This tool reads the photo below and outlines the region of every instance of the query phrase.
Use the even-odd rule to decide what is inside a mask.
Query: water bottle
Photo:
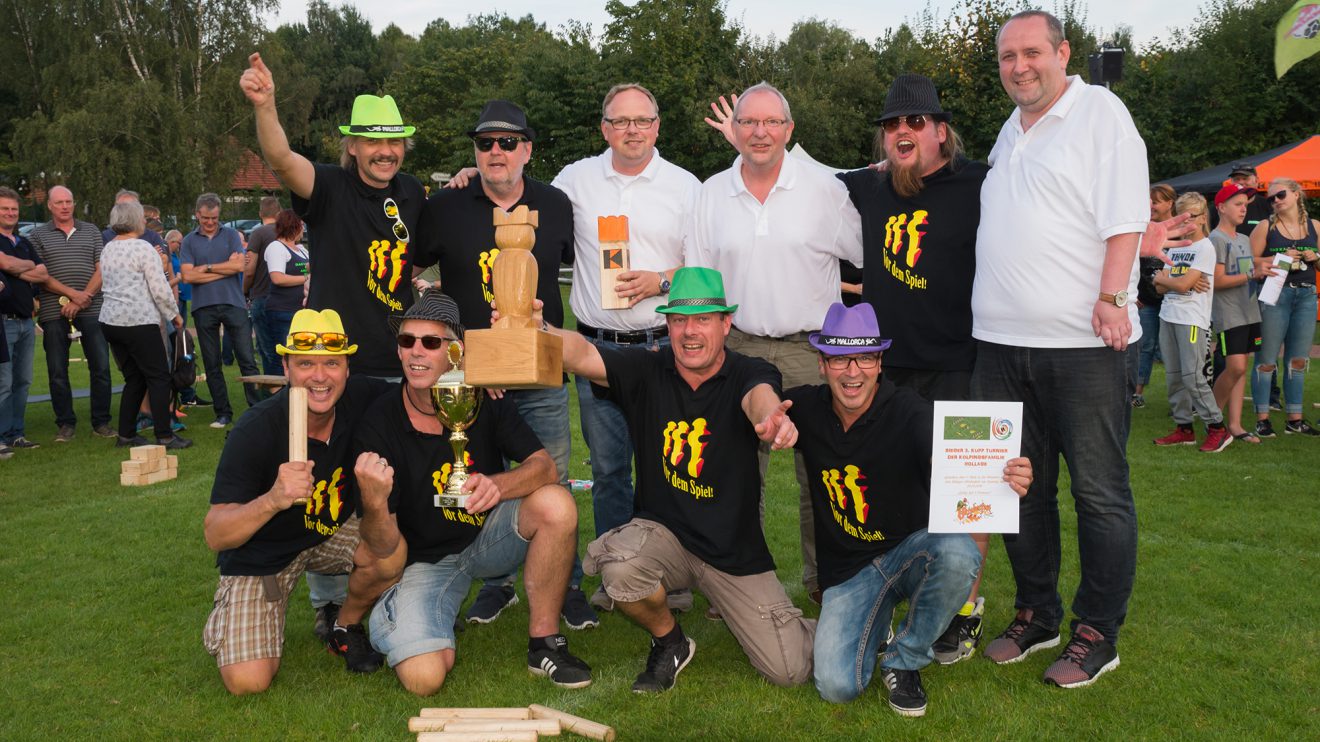
[[[570,489],[574,492],[589,492],[592,490],[593,482],[592,480],[575,480],[569,480]]]

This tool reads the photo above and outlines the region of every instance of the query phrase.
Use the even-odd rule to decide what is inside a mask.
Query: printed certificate
[[[1003,478],[1003,469],[1007,461],[1020,455],[1022,435],[1022,404],[1018,402],[975,402],[935,401],[934,410],[929,529],[931,533],[1017,533],[1019,525],[1018,496]]]

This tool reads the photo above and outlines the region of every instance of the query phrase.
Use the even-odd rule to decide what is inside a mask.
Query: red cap
[[[1258,190],[1246,187],[1239,184],[1230,182],[1224,185],[1215,196],[1213,200],[1215,207],[1221,205],[1229,199],[1239,194],[1246,194],[1249,198],[1255,196]]]

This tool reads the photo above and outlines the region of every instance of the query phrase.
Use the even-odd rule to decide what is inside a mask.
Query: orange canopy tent
[[[1313,135],[1305,139],[1290,144],[1199,171],[1163,181],[1180,193],[1190,191],[1213,195],[1228,179],[1232,166],[1241,163],[1248,163],[1256,167],[1261,185],[1265,187],[1274,177],[1286,177],[1297,181],[1311,198],[1320,197],[1320,135]]]

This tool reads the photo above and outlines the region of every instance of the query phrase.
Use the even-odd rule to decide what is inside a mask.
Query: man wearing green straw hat
[[[650,633],[651,645],[646,666],[631,688],[638,693],[667,691],[695,654],[695,646],[666,606],[666,590],[697,588],[720,613],[756,670],[774,685],[791,686],[810,678],[815,620],[805,619],[786,594],[778,578],[761,526],[757,449],[762,440],[779,450],[794,445],[798,431],[786,414],[790,404],[780,400],[781,373],[765,360],[741,355],[724,347],[736,306],[726,303],[722,275],[710,268],[682,268],[676,271],[667,303],[655,309],[666,316],[671,345],[657,350],[597,347],[575,332],[550,328],[563,338],[564,369],[592,380],[598,393],[623,410],[634,447],[637,473],[634,515],[630,521],[600,536],[588,546],[583,569],[601,576],[604,588],[618,610]]]
[[[291,149],[277,113],[273,75],[256,52],[239,85],[254,107],[258,139],[265,159],[293,195],[293,207],[310,227],[313,237],[308,308],[334,308],[340,313],[350,334],[362,346],[351,362],[355,373],[396,379],[401,373],[388,317],[406,310],[413,303],[411,281],[414,264],[413,237],[426,196],[418,179],[400,171],[416,127],[404,124],[397,105],[390,96],[359,95],[354,102],[351,123],[339,127],[342,136],[340,165],[314,163]]]

